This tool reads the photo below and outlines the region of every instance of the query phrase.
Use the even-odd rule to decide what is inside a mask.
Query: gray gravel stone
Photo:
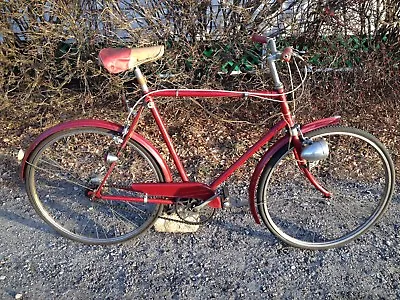
[[[264,226],[255,224],[247,207],[233,208],[219,213],[212,222],[203,226],[195,233],[181,234],[159,233],[152,230],[139,238],[121,245],[109,246],[89,246],[76,243],[61,237],[47,226],[34,212],[22,186],[5,186],[0,191],[0,299],[16,299],[17,295],[23,295],[23,299],[260,299],[400,299],[400,243],[399,239],[400,209],[400,197],[397,193],[387,213],[373,229],[359,239],[342,248],[323,251],[309,251],[287,247],[279,242]],[[244,184],[230,191],[234,196],[242,200]]]

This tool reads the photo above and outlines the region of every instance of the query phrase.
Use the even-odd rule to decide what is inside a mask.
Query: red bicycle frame
[[[145,197],[137,197],[102,195],[101,191],[104,185],[115,166],[117,162],[112,163],[97,191],[93,193],[93,197],[108,200],[112,200],[157,203],[158,204],[173,204],[175,199],[180,198],[193,198],[205,200],[209,200],[209,206],[216,208],[221,208],[221,203],[220,198],[215,195],[217,188],[224,182],[254,154],[262,147],[274,138],[285,127],[289,129],[294,128],[295,124],[290,112],[288,103],[282,89],[274,91],[241,92],[206,90],[195,89],[191,90],[178,90],[160,90],[147,93],[144,98],[144,104],[149,108],[165,142],[182,182],[156,183],[136,183],[131,185],[130,190],[136,191],[145,194]],[[281,107],[282,119],[264,134],[259,141],[255,144],[245,153],[230,167],[213,181],[209,186],[196,182],[190,182],[186,171],[176,151],[155,103],[153,98],[160,97],[196,97],[209,98],[232,97],[238,98],[251,96],[253,94],[270,97],[279,101]],[[131,123],[117,156],[122,152],[135,130],[143,111],[143,106],[137,112]],[[326,196],[330,195],[313,177],[307,168],[300,168],[313,185]],[[291,138],[295,148],[294,152],[300,167],[303,165],[299,154],[301,150],[301,142],[298,136],[294,135]]]
[[[141,197],[103,195],[102,191],[110,175],[118,162],[118,159],[112,162],[106,174],[97,189],[89,194],[94,199],[101,199],[117,201],[145,202],[161,204],[173,204],[178,198],[187,198],[200,199],[210,206],[216,208],[222,208],[221,200],[216,193],[219,186],[224,182],[255,153],[259,150],[286,127],[288,133],[267,150],[254,171],[250,184],[249,193],[249,200],[251,211],[257,223],[259,222],[255,207],[255,190],[260,174],[272,156],[287,143],[291,143],[294,147],[294,155],[300,170],[304,173],[304,175],[324,196],[328,197],[332,194],[318,183],[306,166],[306,162],[301,157],[302,143],[301,136],[292,116],[289,107],[275,64],[275,60],[282,59],[288,62],[294,53],[289,47],[281,53],[277,52],[274,40],[259,40],[256,35],[255,42],[270,43],[271,54],[267,58],[268,63],[275,86],[275,91],[245,91],[241,92],[218,90],[182,89],[149,91],[144,77],[138,67],[134,68],[135,75],[140,85],[144,95],[137,103],[144,104],[137,109],[129,127],[122,128],[120,125],[97,120],[81,120],[69,122],[52,128],[45,132],[36,139],[26,153],[22,163],[22,176],[25,176],[24,170],[27,159],[35,147],[49,136],[66,128],[89,126],[101,127],[121,132],[123,136],[123,141],[116,155],[119,157],[124,150],[129,140],[133,139],[143,145],[155,158],[162,170],[166,183],[136,183],[127,188],[145,195]],[[238,158],[234,164],[221,174],[209,185],[190,181],[183,165],[176,151],[155,103],[154,99],[158,97],[185,97],[218,98],[226,97],[235,98],[245,98],[253,96],[272,99],[280,103],[280,107],[282,119],[264,134],[248,151]],[[153,145],[135,132],[144,108],[149,108],[158,127],[180,177],[180,182],[173,182],[170,169]],[[304,133],[319,128],[338,123],[340,116],[316,121],[306,125],[300,130]]]

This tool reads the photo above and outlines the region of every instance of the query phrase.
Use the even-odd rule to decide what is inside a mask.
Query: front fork
[[[288,131],[290,135],[290,139],[294,147],[294,152],[295,158],[300,169],[306,177],[310,182],[318,190],[326,197],[331,197],[332,193],[325,189],[316,179],[311,173],[307,165],[307,161],[302,158],[301,155],[303,147],[304,138],[299,125],[295,124],[294,118],[291,113],[283,87],[282,83],[280,82],[278,74],[276,70],[275,63],[273,59],[268,60],[271,70],[274,75],[273,77],[275,85],[275,88],[280,95],[279,99],[281,108],[282,116],[286,123],[287,123]]]
[[[325,198],[330,198],[333,194],[330,192],[320,184],[310,171],[308,165],[307,161],[301,157],[301,154],[305,140],[302,133],[299,125],[295,125],[289,130],[294,148],[293,150],[296,161],[299,168],[305,176],[315,188],[323,194]]]

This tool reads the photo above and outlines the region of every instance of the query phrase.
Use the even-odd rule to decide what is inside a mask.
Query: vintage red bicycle
[[[297,124],[291,112],[287,94],[294,91],[285,92],[277,70],[277,61],[294,62],[302,56],[290,46],[279,53],[274,38],[253,35],[253,40],[264,45],[266,52],[265,58],[274,83],[274,89],[270,91],[239,91],[188,89],[167,89],[150,91],[139,66],[144,63],[157,60],[163,55],[164,46],[141,48],[106,48],[99,52],[100,63],[111,73],[120,73],[132,69],[144,95],[131,106],[127,103],[129,113],[125,125],[94,119],[68,121],[47,130],[34,141],[26,152],[22,164],[22,174],[30,201],[39,215],[52,227],[62,235],[73,240],[89,244],[106,244],[119,243],[138,236],[150,228],[159,217],[168,218],[168,214],[176,214],[182,223],[199,224],[209,221],[216,210],[229,207],[228,190],[224,183],[232,173],[245,163],[255,152],[264,151],[251,177],[249,188],[249,207],[256,223],[264,223],[273,234],[285,243],[296,247],[312,249],[324,249],[340,246],[360,236],[380,218],[388,206],[394,190],[395,176],[393,163],[387,150],[374,136],[358,129],[340,126],[340,116],[332,117],[301,125]],[[281,119],[229,168],[208,184],[190,181],[157,108],[156,101],[157,97],[226,97],[241,98],[254,97],[279,102]],[[172,171],[160,153],[153,144],[138,133],[138,123],[145,109],[150,111],[165,142],[180,178],[174,180]],[[262,147],[273,140],[273,144],[266,150]]]

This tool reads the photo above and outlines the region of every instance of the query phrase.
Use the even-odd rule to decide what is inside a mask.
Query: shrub
[[[271,87],[264,70],[260,69],[259,48],[248,39],[251,32],[263,33],[275,28],[283,29],[278,41],[282,46],[290,44],[307,51],[307,57],[319,72],[312,73],[308,86],[310,90],[297,108],[307,118],[315,116],[317,107],[319,116],[335,113],[353,114],[356,105],[370,114],[383,113],[390,114],[399,109],[399,21],[400,3],[394,0],[338,1],[307,0],[287,1],[280,0],[266,5],[264,1],[193,1],[119,0],[44,1],[8,0],[0,3],[0,83],[2,116],[6,119],[28,119],[29,124],[40,127],[52,122],[53,114],[59,119],[83,113],[89,110],[118,105],[122,93],[133,99],[138,94],[132,73],[111,76],[97,64],[97,54],[102,47],[137,47],[163,43],[168,48],[163,59],[153,64],[147,64],[143,68],[153,88],[174,87],[208,87],[230,89],[254,89]],[[270,107],[256,101],[250,103],[203,102],[199,100],[195,102],[210,114],[224,120],[258,118],[265,119]],[[187,102],[169,102],[167,106],[181,110],[192,105]],[[233,76],[226,74],[238,70],[246,72]],[[246,107],[246,113],[238,112],[241,107]],[[21,108],[25,118],[21,118]]]

